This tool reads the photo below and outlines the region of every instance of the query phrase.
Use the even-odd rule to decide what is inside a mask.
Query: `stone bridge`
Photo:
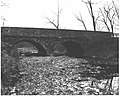
[[[111,36],[114,34],[107,32],[90,31],[80,30],[76,30],[58,29],[52,29],[36,28],[32,28],[14,27],[2,27],[1,29],[1,33],[2,41],[10,44],[11,46],[8,47],[10,53],[14,52],[16,48],[18,48],[21,43],[23,47],[24,46],[28,43],[29,43],[35,47],[38,51],[38,54],[42,56],[55,55],[55,54],[72,56],[75,57],[91,56],[98,57],[106,57],[110,56],[115,55],[118,53],[118,40],[119,42],[118,38],[115,38]]]

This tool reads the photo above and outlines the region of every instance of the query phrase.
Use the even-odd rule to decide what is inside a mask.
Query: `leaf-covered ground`
[[[102,64],[107,62],[102,62],[98,61],[100,60],[90,60],[78,58],[70,58],[65,56],[61,56],[59,57],[27,57],[20,60],[18,65],[19,73],[22,77],[15,85],[15,86],[9,88],[3,86],[2,89],[4,91],[9,89],[10,90],[9,94],[28,95],[32,94],[35,95],[80,95],[97,95],[102,94],[100,95],[107,94],[119,94],[119,79],[118,77],[110,78],[103,79],[102,77],[108,76],[109,77],[112,75],[110,74],[105,74],[107,69],[109,70],[110,68],[102,66],[104,65]],[[116,71],[115,76],[118,76],[117,72]],[[107,63],[109,63],[110,65],[112,64],[108,62]],[[97,78],[95,78],[96,76],[97,73]],[[111,72],[109,73],[113,73],[115,72]],[[104,74],[103,76],[100,74]],[[90,64],[93,63],[95,64]],[[96,67],[95,65],[96,63]]]

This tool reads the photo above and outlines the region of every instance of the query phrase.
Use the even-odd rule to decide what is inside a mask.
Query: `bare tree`
[[[0,6],[4,7],[8,7],[9,8],[8,4],[4,3],[6,2],[0,1]],[[3,22],[3,26],[5,26],[5,21],[7,21],[5,17],[3,16],[1,16],[1,18]]]
[[[105,26],[109,32],[111,31],[113,33],[116,26],[119,26],[118,22],[119,20],[119,10],[115,4],[113,0],[112,3],[107,5],[103,6],[103,8],[99,8],[100,11],[99,11],[101,15],[101,19],[100,17],[99,21],[103,22]]]
[[[76,19],[82,23],[86,31],[87,29],[87,28],[83,19],[81,15],[81,13],[79,13],[79,16],[75,14],[76,15],[74,15]]]
[[[112,1],[114,9],[115,12],[118,19],[119,19],[119,7],[117,7],[117,5],[113,2],[115,1]]]
[[[59,8],[59,1],[57,1],[58,6],[57,10],[57,14],[55,13],[54,13],[57,17],[57,21],[56,19],[57,23],[55,23],[55,19],[52,20],[48,17],[44,17],[49,21],[47,22],[51,24],[57,29],[59,29],[60,25],[60,20],[59,22],[60,18],[60,15],[62,11],[63,10]]]
[[[106,5],[100,8],[99,7],[98,15],[94,16],[96,15],[94,15],[93,4],[97,4],[98,3],[93,3],[92,0],[88,0],[86,1],[80,0],[86,4],[88,11],[92,19],[92,20],[94,31],[98,30],[100,31],[104,29],[105,28],[110,32],[111,30],[112,34],[115,30],[118,30],[119,22],[119,9],[113,0],[112,3]],[[85,22],[82,17],[80,13],[80,16],[75,15],[75,18],[82,23],[86,31],[86,28],[87,30],[85,23]]]
[[[99,21],[103,22],[108,31],[110,31],[110,29],[107,22],[108,22],[107,15],[106,16],[105,12],[103,12],[101,8],[99,8],[100,12],[102,16],[102,17]]]
[[[8,4],[4,3],[6,2],[0,1],[1,5],[0,6],[5,6],[9,8]]]
[[[81,1],[85,3],[88,9],[89,13],[91,16],[93,24],[94,31],[96,31],[96,24],[97,18],[96,20],[94,14],[93,10],[93,6],[92,5],[96,3],[92,3],[92,1],[91,0],[87,0],[87,2],[86,2],[82,0]]]
[[[93,4],[96,4],[91,2],[93,1],[89,0],[86,1],[80,0],[86,4],[88,11],[92,19],[93,24],[93,28],[95,32],[96,31],[97,23],[98,20],[100,16],[99,13],[95,19],[93,8]],[[76,15],[75,16],[76,19],[82,23],[86,31],[87,29],[85,23],[85,22],[82,17],[80,13],[80,16]]]
[[[8,21],[4,18],[6,17],[1,16],[1,18],[3,21],[3,26],[5,26],[5,21]]]

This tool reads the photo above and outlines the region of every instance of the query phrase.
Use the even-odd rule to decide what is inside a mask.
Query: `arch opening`
[[[19,41],[14,44],[14,47],[11,54],[13,55],[11,56],[15,55],[19,55],[30,56],[46,56],[47,54],[46,49],[40,44],[34,41],[26,40],[21,40],[23,41]]]
[[[70,57],[74,57],[79,58],[84,57],[85,52],[84,51],[80,44],[72,41],[65,41],[67,42],[63,42],[62,44],[66,49],[67,51],[65,55]]]

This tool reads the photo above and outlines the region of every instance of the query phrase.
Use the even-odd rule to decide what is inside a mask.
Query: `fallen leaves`
[[[106,84],[107,83],[103,84],[101,83],[106,80],[101,81],[94,78],[92,78],[97,76],[94,74],[101,74],[104,70],[103,66],[92,64],[90,63],[93,63],[88,60],[79,58],[71,58],[64,56],[61,56],[57,57],[30,57],[24,58],[19,61],[18,69],[20,70],[20,74],[24,75],[23,76],[20,80],[15,86],[15,90],[17,90],[16,94],[21,95],[31,95],[29,94],[35,95],[39,94],[40,95],[92,95],[107,94],[109,93],[105,93],[107,89],[104,90],[104,87]],[[114,90],[112,94],[118,94],[118,92],[114,92]],[[103,87],[99,87],[102,86],[104,86]]]

